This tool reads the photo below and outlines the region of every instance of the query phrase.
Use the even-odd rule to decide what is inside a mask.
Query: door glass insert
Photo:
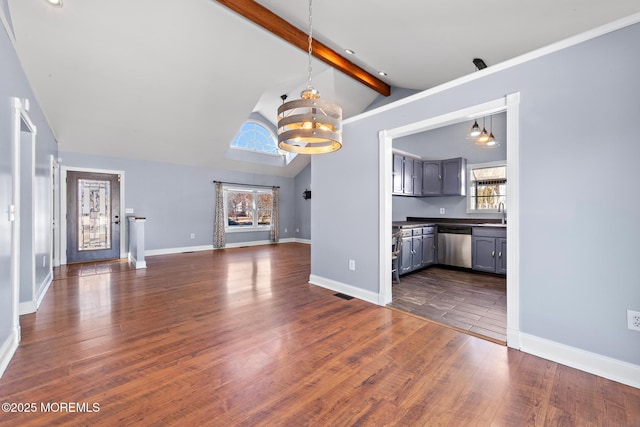
[[[111,230],[110,181],[103,180],[83,179],[78,179],[78,251],[102,249],[111,249]]]

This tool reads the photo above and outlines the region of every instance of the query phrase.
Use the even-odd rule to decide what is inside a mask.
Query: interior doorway
[[[381,220],[381,226],[379,230],[379,287],[378,304],[388,305],[392,299],[391,266],[389,251],[391,247],[392,211],[392,147],[394,139],[469,120],[471,118],[503,111],[507,111],[507,163],[514,166],[509,168],[507,172],[508,193],[507,210],[511,214],[507,227],[507,244],[510,249],[507,261],[508,276],[507,281],[507,346],[515,348],[520,348],[519,325],[519,225],[519,178],[517,166],[519,162],[519,134],[518,130],[519,114],[519,92],[498,99],[413,123],[396,128],[382,130],[379,134],[380,189],[379,216]]]
[[[115,174],[75,171],[69,171],[67,175],[67,262],[78,262],[102,260],[120,258],[120,175]]]

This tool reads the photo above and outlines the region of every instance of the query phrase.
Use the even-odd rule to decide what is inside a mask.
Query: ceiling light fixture
[[[469,133],[469,137],[473,137],[472,138],[478,137],[481,133],[481,131],[478,124],[477,119],[476,119],[473,124],[470,132]]]
[[[385,77],[383,76],[387,76],[387,73],[383,71],[379,71],[378,73],[379,75]]]
[[[485,118],[483,118],[483,127],[482,131],[476,140],[476,144],[484,148],[490,148],[495,147],[499,145],[494,136],[492,130],[492,116],[490,116],[490,127],[491,131],[487,132],[485,125]]]
[[[57,7],[62,7],[62,0],[45,0],[51,5]]]
[[[278,108],[278,147],[286,151],[303,154],[318,154],[327,153],[339,150],[342,146],[341,133],[342,109],[337,104],[321,100],[319,92],[312,85],[312,44],[313,40],[312,25],[312,0],[309,0],[308,65],[308,84],[306,89],[301,92],[301,99],[285,102]]]
[[[350,55],[355,55],[355,51],[354,51],[350,49],[345,49],[345,52]]]

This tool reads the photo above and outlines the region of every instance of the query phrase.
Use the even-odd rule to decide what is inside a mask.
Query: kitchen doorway
[[[519,92],[498,99],[392,129],[382,130],[379,134],[380,183],[381,194],[379,206],[381,222],[379,232],[379,264],[380,268],[379,283],[379,304],[386,305],[392,301],[391,263],[388,250],[391,246],[392,210],[392,152],[394,139],[423,132],[434,129],[503,111],[507,113],[506,138],[508,142],[507,161],[512,167],[508,168],[507,177],[510,197],[507,202],[507,210],[510,214],[507,229],[507,244],[510,249],[507,261],[508,277],[506,282],[507,294],[507,346],[519,349],[519,289],[520,275],[518,262],[519,254],[519,222],[518,218],[519,206],[518,186],[519,178],[517,167],[519,163],[519,137],[518,132],[519,110]]]

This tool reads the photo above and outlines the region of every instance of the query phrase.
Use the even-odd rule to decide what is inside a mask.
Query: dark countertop
[[[442,225],[467,225],[475,227],[506,227],[506,224],[502,224],[500,219],[479,219],[457,218],[428,218],[408,217],[406,221],[396,221],[392,222],[392,227],[399,228],[409,228]]]

